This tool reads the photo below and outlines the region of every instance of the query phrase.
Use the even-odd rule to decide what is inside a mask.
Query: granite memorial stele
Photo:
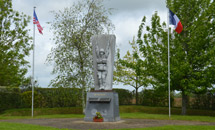
[[[96,35],[91,38],[92,45],[93,49],[93,58],[94,76],[93,74],[94,80],[94,86],[95,90],[88,92],[87,93],[85,116],[84,120],[87,121],[93,121],[93,119],[96,115],[96,112],[100,112],[103,117],[104,122],[113,122],[118,121],[120,120],[119,111],[119,106],[118,93],[117,93],[112,90],[113,78],[114,59],[115,51],[115,45],[116,39],[115,35],[112,35],[105,34],[101,35]]]

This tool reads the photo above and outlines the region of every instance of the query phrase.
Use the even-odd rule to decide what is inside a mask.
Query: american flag
[[[39,32],[40,34],[44,34],[42,32],[43,28],[41,26],[39,22],[36,14],[34,10],[34,14],[32,15],[34,15],[33,20],[33,24],[36,24]]]

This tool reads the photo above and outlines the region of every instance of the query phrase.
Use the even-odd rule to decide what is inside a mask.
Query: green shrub
[[[114,91],[118,93],[119,101],[119,105],[130,105],[132,102],[133,97],[131,92],[129,90],[123,89],[113,89]]]
[[[7,89],[2,90],[1,88],[0,95],[0,112],[4,111],[4,110],[16,108],[20,108],[21,104],[21,99],[20,92],[18,88],[13,88],[12,90],[11,88],[9,92]]]
[[[30,108],[32,105],[32,91],[28,91],[24,92],[21,94],[22,100],[22,108]],[[44,99],[43,95],[40,94],[35,91],[34,92],[34,107],[37,108],[45,107],[46,103]]]
[[[46,102],[46,107],[52,108],[57,107],[68,107],[81,106],[82,101],[81,98],[81,89],[77,88],[65,88],[59,87],[61,88],[37,88],[36,91],[44,96],[44,98]]]
[[[167,91],[157,90],[145,89],[141,92],[140,92],[139,96],[140,100],[140,103],[145,106],[155,106],[164,107],[168,106],[168,93]],[[171,93],[171,105],[173,105],[174,99],[173,95]]]
[[[191,103],[190,106],[191,108],[198,109],[213,110],[215,110],[215,96],[213,92],[208,92],[204,94],[195,94],[194,97],[192,105]]]

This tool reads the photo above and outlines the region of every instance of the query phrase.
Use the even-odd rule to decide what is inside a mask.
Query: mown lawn
[[[215,126],[190,126],[192,125],[185,126],[171,125],[166,125],[168,126],[156,127],[141,128],[124,129],[117,129],[120,130],[215,130]]]
[[[47,118],[84,118],[84,115],[82,114],[55,114],[53,115],[43,115],[35,116],[33,117],[34,119]],[[0,120],[15,119],[31,119],[32,117],[30,116],[12,116],[4,115],[0,115]]]
[[[149,107],[142,106],[121,106],[120,109],[120,115],[121,119],[126,119],[130,118],[139,119],[147,119],[168,120],[181,120],[194,121],[215,122],[215,120],[214,111],[208,111],[196,110],[196,114],[198,111],[202,115],[207,114],[204,115],[212,115],[210,116],[197,116],[195,115],[183,116],[175,114],[172,114],[170,119],[168,115],[169,114],[162,114],[165,113],[169,109],[165,108]],[[81,108],[73,107],[75,108],[39,108],[35,109],[35,114],[34,118],[36,119],[47,118],[84,118],[84,114],[80,114],[81,112]],[[42,126],[26,124],[14,123],[0,122],[0,130],[60,130],[56,128]],[[181,126],[173,125],[175,126],[167,125],[169,126],[155,127],[146,128],[126,129],[120,129],[123,130],[175,130],[215,130],[215,126]],[[10,110],[6,111],[2,114],[0,114],[0,120],[15,119],[28,119],[33,118],[29,115],[31,114],[31,109],[13,109],[15,110]],[[66,129],[60,129],[63,130],[68,130]],[[70,130],[72,129],[67,129]]]
[[[0,130],[60,130],[57,128],[49,127],[36,125],[26,124],[16,123],[0,122]],[[167,125],[168,126],[156,127],[140,128],[124,129],[118,129],[119,130],[214,130],[215,128],[215,126],[187,126]],[[73,129],[59,129],[62,130],[75,130]],[[112,129],[112,130],[116,130],[116,129]]]
[[[36,125],[27,124],[15,123],[1,122],[0,123],[0,130],[59,130],[58,128],[48,127]],[[67,129],[59,129],[62,130],[69,130]],[[71,130],[73,129],[68,129]]]
[[[133,105],[129,105],[127,106],[120,106],[120,112],[123,113],[140,113],[155,114],[159,114],[168,115],[169,111],[168,107],[155,107],[143,106],[137,105],[139,106]],[[38,116],[39,115],[47,115],[66,114],[82,114],[82,108],[80,107],[66,107],[64,108],[35,108],[34,111],[34,115]],[[31,116],[31,108],[24,108],[20,109],[15,109],[7,110],[3,112],[4,115],[13,116]],[[191,116],[195,115],[202,116],[215,116],[215,111],[213,110],[205,110],[191,109],[187,109],[187,115]],[[174,115],[180,115],[181,111],[181,108],[171,108],[171,114]]]
[[[136,112],[132,112],[134,113],[120,113],[120,117],[123,119],[129,118],[142,119],[149,119],[168,120],[181,120],[196,121],[215,122],[215,117],[209,116],[186,116],[176,115],[172,115],[170,119],[168,115],[160,114],[151,114]],[[59,130],[59,129],[51,127],[47,127],[43,126],[26,124],[16,123],[14,123],[0,122],[0,130]],[[215,130],[215,126],[186,126],[170,125],[166,125],[168,126],[154,127],[145,128],[119,129],[122,130]],[[35,119],[46,118],[84,118],[84,115],[82,114],[55,114],[51,115],[44,115],[34,116]],[[0,120],[5,119],[29,119],[33,117],[29,116],[11,116],[9,113],[0,115]],[[72,129],[60,129],[63,130],[74,130]]]
[[[120,113],[120,117],[123,119],[129,118],[134,119],[150,119],[167,120],[179,120],[196,121],[214,122],[215,122],[215,117],[211,116],[187,116],[175,115],[171,115],[171,117],[170,119],[168,115],[159,114],[155,114],[137,113]],[[42,118],[84,118],[84,115],[82,114],[55,114],[53,115],[43,115],[35,116],[33,117],[37,119]],[[30,116],[16,116],[0,115],[0,120],[3,119],[26,119],[33,118]]]
[[[153,119],[168,120],[180,120],[195,121],[200,121],[211,122],[215,122],[215,117],[213,116],[189,116],[175,115],[171,115],[171,117],[170,119],[168,115],[160,114],[154,114],[138,113],[120,113],[120,117],[123,118],[142,119]]]

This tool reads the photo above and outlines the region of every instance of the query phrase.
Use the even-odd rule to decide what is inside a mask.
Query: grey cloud
[[[109,8],[113,8],[116,9],[117,14],[118,13],[127,11],[127,12],[131,11],[140,10],[165,10],[166,5],[165,4],[165,0],[109,0],[105,1],[105,6]]]
[[[158,11],[159,16],[161,14],[162,21],[166,19],[165,16],[166,9],[165,0],[104,0],[105,7],[111,8],[115,8],[115,10],[110,18],[116,26],[115,34],[117,39],[117,46],[120,48],[122,57],[126,52],[130,48],[129,41],[132,41],[133,37],[137,35],[138,28],[141,22],[142,16],[147,16],[147,21],[150,21],[150,18],[154,11]],[[39,80],[39,85],[43,87],[47,87],[49,83],[55,76],[51,75],[51,73],[53,66],[48,66],[44,64],[46,58],[48,53],[50,53],[50,50],[54,45],[53,41],[50,40],[53,36],[49,29],[51,27],[45,23],[54,20],[53,14],[50,13],[50,11],[56,11],[61,10],[64,8],[72,5],[73,1],[78,1],[76,0],[13,0],[13,5],[14,9],[20,12],[23,12],[28,15],[32,17],[33,11],[33,6],[37,6],[36,11],[40,22],[42,27],[44,27],[44,34],[40,35],[36,29],[36,52],[35,71],[35,78]],[[29,56],[31,57],[27,57],[27,58],[32,66],[32,55]],[[32,75],[31,69],[30,67],[27,75]],[[32,22],[28,28],[32,29]],[[33,31],[28,34],[32,35]]]

